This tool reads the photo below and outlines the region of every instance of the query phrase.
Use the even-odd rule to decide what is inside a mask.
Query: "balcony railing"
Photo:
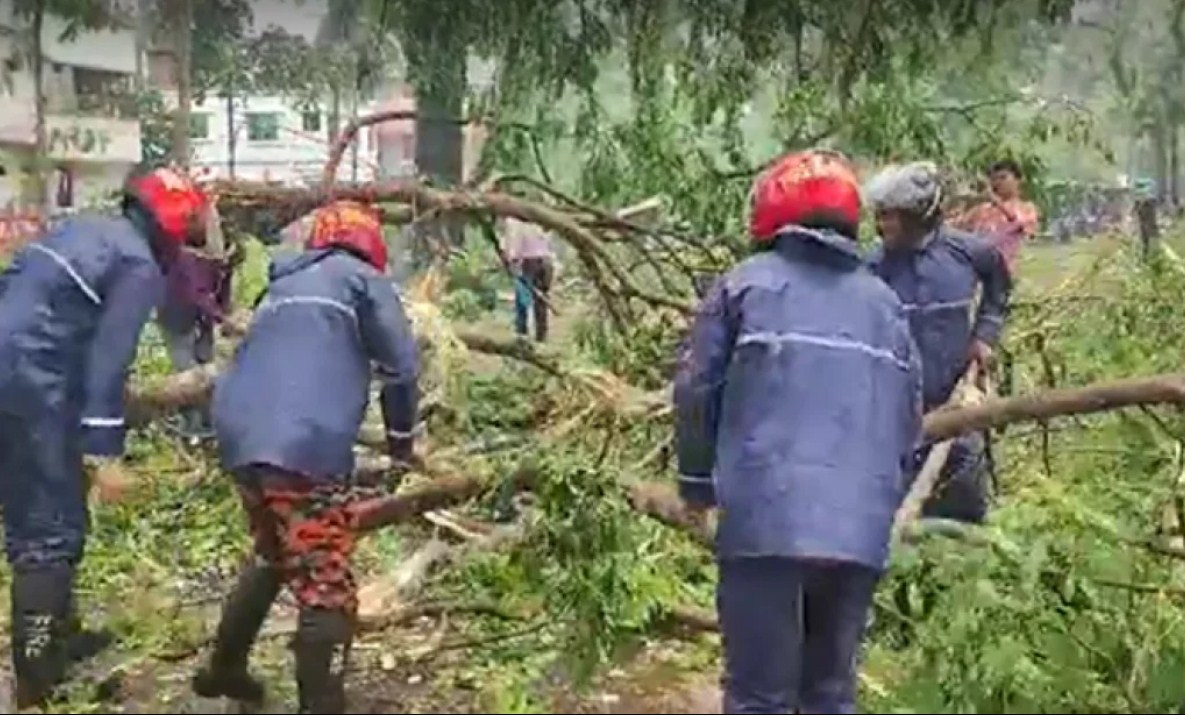
[[[138,119],[136,98],[128,94],[79,94],[59,93],[47,96],[47,113],[105,117],[121,119]]]

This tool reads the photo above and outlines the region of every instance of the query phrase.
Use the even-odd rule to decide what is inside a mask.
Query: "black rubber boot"
[[[68,614],[65,645],[68,663],[72,665],[87,661],[97,656],[111,646],[115,640],[115,636],[110,630],[103,628],[95,630],[86,627],[77,610],[77,605],[71,588],[71,597]]]
[[[18,710],[44,706],[64,678],[68,662],[67,642],[74,571],[70,565],[56,565],[35,569],[14,571],[11,587],[12,623],[12,656],[16,685],[15,702]]]
[[[337,715],[345,713],[345,678],[352,638],[352,621],[344,611],[307,608],[301,610],[299,625],[294,644],[300,713],[314,715],[328,714]]]
[[[275,569],[262,562],[250,566],[243,571],[224,605],[216,636],[216,642],[208,664],[195,675],[192,682],[193,691],[200,697],[209,698],[223,697],[254,705],[262,704],[265,694],[263,685],[249,674],[247,667],[250,651],[281,587],[281,579]]]
[[[111,646],[114,641],[114,635],[107,629],[93,630],[85,627],[80,618],[72,614],[68,622],[68,633],[65,644],[68,662],[72,664],[82,663],[95,657]]]

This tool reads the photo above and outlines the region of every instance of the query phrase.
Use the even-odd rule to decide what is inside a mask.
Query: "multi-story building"
[[[330,124],[329,101],[310,106],[286,97],[248,94],[231,99],[214,93],[194,103],[190,113],[191,167],[215,178],[274,182],[291,185],[305,185],[319,181],[335,134]],[[415,120],[393,120],[361,130],[339,166],[337,180],[345,182],[407,177],[415,174]],[[353,116],[366,116],[381,111],[416,111],[415,94],[406,83],[393,80],[380,93],[380,99],[362,104],[352,113],[342,106],[338,126],[343,128]],[[148,84],[161,93],[170,107],[177,103],[174,54],[163,46],[147,52]],[[481,126],[471,126],[464,128],[464,163],[466,174],[474,167],[487,132]],[[488,84],[490,71],[483,68],[479,81]]]
[[[291,185],[312,184],[320,181],[330,146],[327,112],[319,106],[301,107],[282,97],[268,96],[246,96],[229,101],[219,97],[210,97],[192,107],[190,117],[191,167],[212,177],[257,181],[271,181]],[[338,179],[344,181],[371,181],[377,176],[377,165],[370,132],[362,132],[355,149],[347,152],[339,169]]]
[[[211,177],[305,185],[319,182],[332,142],[327,106],[304,106],[284,97],[250,95],[229,100],[224,97],[210,96],[192,106],[190,119],[191,167]],[[339,166],[338,181],[347,182],[407,177],[415,175],[415,124],[413,120],[395,120],[363,129]],[[371,102],[357,109],[358,116],[366,116],[379,111],[415,111],[415,97],[407,87],[397,87],[385,101]],[[486,133],[480,126],[465,128],[464,160],[467,173],[476,162]],[[158,83],[158,88],[171,98],[175,97],[172,87]],[[352,117],[342,115],[339,126],[344,127]]]
[[[141,159],[140,125],[128,96],[136,69],[135,33],[130,29],[82,31],[64,40],[65,20],[49,15],[45,19],[41,38],[47,111],[45,119],[48,137],[49,205],[55,210],[68,211],[110,194],[119,187],[128,170]],[[29,23],[14,15],[13,2],[0,2],[0,123],[0,215],[41,206],[33,191],[29,171],[34,164],[35,98],[32,66],[25,51]]]

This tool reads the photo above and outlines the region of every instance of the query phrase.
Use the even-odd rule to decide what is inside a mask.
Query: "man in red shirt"
[[[1004,257],[1010,276],[1015,279],[1018,259],[1022,245],[1035,235],[1039,221],[1039,212],[1034,204],[1020,198],[1020,186],[1023,175],[1019,166],[1014,160],[1006,159],[995,162],[989,169],[988,174],[991,187],[990,197],[950,223],[956,227],[982,236],[992,241]]]

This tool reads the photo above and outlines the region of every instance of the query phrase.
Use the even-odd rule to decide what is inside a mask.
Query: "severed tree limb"
[[[141,426],[162,415],[171,413],[183,408],[206,403],[211,397],[215,379],[225,365],[215,362],[144,383],[129,385],[126,401],[128,425]],[[520,339],[502,339],[471,330],[459,330],[454,334],[469,350],[525,362],[556,377],[567,376],[558,355],[541,346]],[[225,332],[232,335],[245,335],[247,315],[237,314],[226,323]],[[366,434],[361,441],[365,444],[385,445],[385,436]]]
[[[926,437],[937,440],[944,440],[963,434],[1025,421],[1043,421],[1058,417],[1114,410],[1133,406],[1163,404],[1185,404],[1185,373],[1168,373],[1151,376],[1102,381],[1075,388],[1058,388],[1018,396],[988,400],[978,405],[938,410],[925,416],[923,427]]]
[[[479,496],[491,486],[490,480],[467,475],[446,475],[388,497],[381,497],[364,501],[355,507],[360,531],[365,532],[404,522],[423,513],[460,504]],[[537,477],[537,471],[530,467],[523,467],[510,476],[510,486],[517,491],[527,488]]]
[[[570,244],[581,258],[592,279],[609,303],[618,294],[626,298],[636,298],[655,306],[669,308],[688,316],[693,311],[690,302],[654,292],[637,284],[593,232],[566,213],[549,206],[497,191],[480,193],[464,191],[448,191],[430,187],[419,181],[405,180],[366,185],[311,189],[219,185],[220,208],[223,203],[230,204],[232,211],[234,203],[252,199],[266,205],[297,205],[307,210],[293,213],[300,215],[333,199],[348,199],[371,203],[403,203],[421,210],[507,216],[535,224],[550,231]],[[605,270],[619,286],[612,288],[605,280]]]
[[[898,543],[904,530],[916,522],[924,507],[938,483],[954,443],[954,438],[941,441],[931,447],[919,472],[915,477],[907,494],[896,514],[892,529],[891,538],[892,543]],[[982,401],[983,395],[975,386],[979,373],[977,363],[972,363],[957,385],[953,396],[948,404],[954,406],[961,406]]]
[[[1168,373],[1151,376],[1102,381],[1075,388],[1060,388],[1004,398],[989,399],[978,405],[940,409],[927,414],[923,422],[923,431],[930,440],[941,441],[967,433],[1028,421],[1045,421],[1061,416],[1085,414],[1142,405],[1169,404],[1185,404],[1185,373]],[[155,414],[197,404],[208,397],[217,368],[216,363],[176,374],[147,386],[134,387],[128,396],[129,424],[142,424]],[[537,347],[521,343],[509,344],[471,334],[462,339],[471,341],[475,350],[524,359],[528,362],[550,364]]]

